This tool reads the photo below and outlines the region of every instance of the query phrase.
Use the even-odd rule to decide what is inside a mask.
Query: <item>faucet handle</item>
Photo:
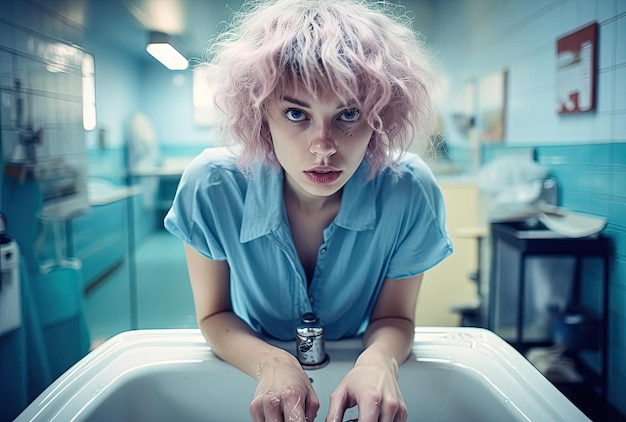
[[[307,312],[302,315],[301,322],[303,323],[310,324],[319,323],[320,321],[316,314],[313,312]]]

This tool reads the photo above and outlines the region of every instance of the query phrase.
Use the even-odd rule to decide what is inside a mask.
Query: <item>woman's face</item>
[[[268,106],[268,123],[276,156],[284,170],[287,187],[303,198],[308,197],[328,197],[338,192],[354,173],[362,161],[373,132],[358,109],[335,98],[323,100],[317,99],[309,92],[302,89],[289,89],[286,94]]]

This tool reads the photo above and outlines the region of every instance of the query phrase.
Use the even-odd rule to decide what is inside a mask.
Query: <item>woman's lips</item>
[[[316,184],[329,184],[333,183],[337,181],[341,175],[341,171],[333,169],[325,168],[317,168],[310,170],[304,172],[304,173],[308,180]]]

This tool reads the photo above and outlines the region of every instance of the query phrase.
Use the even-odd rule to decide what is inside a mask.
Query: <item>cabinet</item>
[[[528,227],[523,223],[492,223],[491,227],[492,259],[489,293],[488,318],[488,328],[498,334],[522,352],[534,346],[562,343],[568,347],[567,351],[587,374],[588,379],[596,379],[604,394],[606,390],[607,358],[608,282],[610,243],[608,238],[602,236],[581,238],[564,238],[543,227]],[[599,298],[599,303],[589,304],[593,297]],[[583,280],[583,275],[592,274],[587,280]]]
[[[442,178],[439,182],[446,206],[446,224],[455,252],[438,265],[425,273],[420,292],[416,309],[415,322],[417,326],[460,326],[460,314],[453,309],[461,305],[478,302],[476,282],[469,279],[470,274],[477,270],[478,254],[478,243],[474,236],[468,236],[468,232],[479,230],[482,225],[482,216],[479,190],[472,180],[464,178]]]
[[[143,206],[143,195],[135,188],[118,187],[108,195],[102,195],[96,199],[92,200],[92,206],[88,212],[75,218],[68,222],[68,227],[70,255],[79,258],[82,263],[81,271],[83,283],[86,290],[105,277],[128,259],[129,255],[135,251],[129,248],[145,236],[146,230],[151,230],[153,226],[149,224],[148,212]],[[132,209],[132,221],[128,218]],[[132,233],[132,243],[130,237]]]
[[[82,261],[82,277],[85,289],[89,288],[92,284],[109,271],[117,264],[124,260],[128,252],[127,197],[104,205],[93,206],[89,212],[76,218],[70,222],[73,254]]]

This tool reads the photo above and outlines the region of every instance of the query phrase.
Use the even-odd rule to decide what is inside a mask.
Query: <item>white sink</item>
[[[257,381],[215,357],[198,330],[140,330],[119,334],[106,342],[71,368],[51,385],[18,417],[17,421],[195,421],[241,422],[250,420],[248,409]],[[492,332],[475,328],[418,328],[416,332],[412,355],[400,368],[400,384],[409,412],[409,421],[541,421],[590,421],[521,355]],[[361,340],[352,339],[325,344],[331,362],[323,368],[307,371],[321,402],[317,420],[324,420],[328,409],[329,396],[352,366],[361,348]],[[345,420],[358,418],[357,408],[346,412]],[[274,343],[279,346],[295,352],[295,343]]]

